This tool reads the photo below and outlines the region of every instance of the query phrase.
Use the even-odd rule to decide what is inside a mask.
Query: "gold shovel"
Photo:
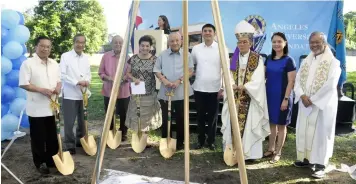
[[[176,149],[176,139],[171,138],[170,134],[171,124],[171,99],[173,95],[174,97],[174,90],[171,90],[169,93],[168,89],[166,95],[168,98],[168,119],[167,138],[162,138],[160,141],[160,145],[159,149],[161,154],[164,158],[169,158],[175,153]]]
[[[133,132],[132,134],[132,138],[131,145],[133,149],[136,153],[140,153],[146,148],[147,142],[147,134],[141,131],[141,125],[140,108],[140,95],[135,95],[137,108],[138,124],[138,128],[137,132]]]
[[[88,155],[93,156],[95,155],[97,151],[97,147],[96,142],[93,136],[92,135],[88,135],[87,117],[88,116],[87,109],[88,101],[88,97],[86,93],[87,89],[86,87],[84,91],[81,89],[83,97],[83,105],[84,117],[85,135],[80,140],[82,146],[84,150]]]
[[[107,143],[108,147],[112,149],[116,149],[121,143],[122,139],[122,132],[117,130],[116,127],[117,118],[116,117],[116,110],[114,110],[113,119],[114,117],[113,130],[109,131],[108,134]]]
[[[57,154],[52,156],[53,159],[56,167],[59,172],[64,175],[69,175],[73,173],[74,169],[74,162],[72,157],[68,151],[64,152],[62,150],[62,145],[60,132],[60,128],[59,109],[59,103],[57,102],[58,98],[58,96],[57,95],[55,100],[52,100],[51,98],[51,107],[55,116],[56,127],[57,131],[57,136],[59,148],[59,150]]]
[[[234,138],[232,128],[231,129],[231,136],[232,142],[230,146],[230,144],[226,144],[223,157],[224,157],[224,162],[229,166],[233,166],[237,164],[238,163],[236,153],[236,151],[233,145],[234,145]],[[239,105],[240,99],[238,98],[237,103],[236,105],[237,113],[238,114]],[[237,93],[237,96],[239,97],[239,93]],[[232,123],[231,120],[230,123]],[[231,127],[231,124],[230,125]]]
[[[231,145],[229,144],[226,145],[224,152],[224,162],[229,166],[233,166],[237,164],[237,161],[236,152],[233,146],[233,142]]]

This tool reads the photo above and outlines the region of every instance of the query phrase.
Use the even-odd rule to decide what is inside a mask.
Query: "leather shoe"
[[[197,143],[194,148],[195,149],[202,149],[203,148],[203,144]]]
[[[49,174],[50,173],[48,168],[45,163],[43,163],[36,169],[42,174]]]
[[[210,150],[215,151],[216,149],[215,145],[214,144],[210,144],[208,147]]]
[[[182,143],[178,143],[176,148],[177,152],[179,150],[183,150],[184,148],[184,144]]]
[[[69,151],[71,155],[77,154],[76,153],[76,152],[75,148],[70,148],[65,151]]]

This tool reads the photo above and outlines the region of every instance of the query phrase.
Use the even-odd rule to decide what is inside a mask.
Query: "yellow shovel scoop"
[[[122,132],[117,130],[116,127],[117,117],[116,119],[116,114],[114,113],[113,117],[114,119],[113,128],[112,130],[108,132],[107,144],[109,148],[114,149],[115,149],[121,144],[122,138]],[[116,110],[113,111],[116,112]]]
[[[231,135],[232,143],[230,144],[226,144],[223,157],[224,158],[224,162],[229,166],[233,166],[237,164],[238,163],[237,158],[236,151],[234,147],[233,148],[234,142],[234,138],[232,128],[231,129]],[[236,110],[237,108],[237,113],[238,115],[239,103],[240,99],[239,98],[237,102],[236,106],[237,104]],[[240,96],[238,95],[237,95],[238,97]],[[230,123],[232,123],[231,120]],[[230,125],[231,127],[231,124]]]
[[[226,145],[224,152],[224,162],[229,166],[233,166],[237,164],[237,161],[236,152],[233,147],[233,145]]]
[[[166,95],[168,98],[168,119],[167,138],[162,138],[160,141],[160,145],[159,149],[161,154],[164,158],[169,158],[175,153],[176,149],[176,139],[171,138],[171,134],[170,136],[171,130],[170,132],[171,126],[171,99],[173,95],[174,97],[174,90],[172,90],[169,92],[167,91]]]
[[[131,145],[133,149],[136,153],[140,153],[146,148],[147,142],[147,134],[141,131],[141,125],[140,108],[140,95],[136,95],[137,114],[138,118],[138,128],[137,132],[133,132],[132,135]]]
[[[68,151],[64,152],[62,150],[62,145],[60,131],[59,109],[59,104],[57,101],[58,97],[56,97],[56,100],[52,100],[51,98],[51,107],[54,113],[55,117],[57,133],[57,136],[59,148],[59,152],[55,155],[52,156],[53,159],[56,167],[59,172],[64,175],[69,175],[73,173],[74,169],[74,162],[72,157]]]
[[[88,111],[87,113],[88,97],[86,92],[87,90],[87,88],[86,87],[84,91],[81,89],[83,97],[83,101],[84,117],[85,135],[80,140],[82,146],[84,150],[88,155],[93,156],[96,154],[97,150],[97,145],[95,140],[93,136],[92,135],[88,135],[88,128],[87,121]]]

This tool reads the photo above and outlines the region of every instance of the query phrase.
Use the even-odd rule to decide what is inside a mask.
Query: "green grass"
[[[103,97],[101,93],[102,86],[102,82],[98,74],[98,67],[96,66],[92,66],[91,68],[92,82],[91,80],[90,90],[92,94],[89,100],[88,106],[89,120],[103,120],[105,119],[104,102]]]

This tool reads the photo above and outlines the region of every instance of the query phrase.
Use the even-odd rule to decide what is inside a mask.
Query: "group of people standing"
[[[294,103],[300,102],[297,124],[297,167],[315,166],[313,176],[322,178],[325,174],[325,167],[332,154],[335,128],[337,101],[336,87],[340,72],[339,61],[332,55],[322,32],[313,32],[309,39],[311,52],[303,62],[297,74],[294,61],[288,54],[288,43],[284,34],[279,32],[272,34],[272,54],[265,60],[257,53],[251,50],[255,28],[246,21],[240,21],[235,30],[239,52],[232,57],[229,65],[230,73],[228,74],[232,83],[238,112],[239,125],[242,137],[243,150],[246,160],[252,160],[264,157],[272,157],[271,164],[280,160],[287,130],[286,126],[290,123],[294,93]],[[86,40],[84,35],[78,34],[73,39],[73,50],[62,54],[60,64],[49,58],[52,44],[48,37],[39,37],[36,41],[36,54],[24,62],[20,70],[20,87],[26,89],[28,97],[26,110],[30,120],[31,146],[35,165],[41,173],[48,173],[48,167],[54,166],[51,156],[56,154],[58,148],[55,125],[54,115],[50,108],[51,96],[62,94],[62,101],[64,121],[64,147],[72,154],[76,154],[75,147],[81,147],[79,140],[85,133],[83,110],[83,91],[90,95],[90,91],[85,89],[89,87],[91,79],[89,59],[83,52]],[[141,131],[146,132],[160,128],[162,129],[162,138],[167,138],[168,106],[166,93],[171,90],[175,93],[172,99],[172,110],[175,114],[178,150],[184,148],[184,121],[183,65],[182,36],[177,32],[170,33],[168,20],[165,16],[159,18],[159,28],[169,34],[168,41],[169,48],[157,56],[151,54],[152,38],[148,35],[139,38],[139,53],[134,55],[125,62],[123,75],[116,103],[116,112],[120,117],[120,129],[122,133],[122,140],[126,140],[128,129],[138,130],[137,104],[131,93],[130,84],[137,85],[144,81],[146,93],[140,96],[140,107]],[[222,97],[224,104],[222,115],[223,145],[233,144],[230,117],[228,111],[226,94],[224,88],[218,44],[215,40],[216,30],[213,24],[205,24],[202,28],[203,43],[194,46],[189,56],[189,76],[195,75],[195,82],[189,88],[189,96],[194,95],[197,112],[198,130],[198,141],[194,148],[199,149],[206,147],[215,151],[215,139],[217,128],[219,102]],[[112,50],[103,55],[98,73],[103,82],[102,92],[106,112],[108,105],[124,39],[116,35],[111,42]],[[262,143],[269,135],[269,146],[264,155]],[[161,86],[157,94],[156,87],[156,77],[160,80]],[[78,124],[75,137],[73,131],[73,127],[76,117]]]

